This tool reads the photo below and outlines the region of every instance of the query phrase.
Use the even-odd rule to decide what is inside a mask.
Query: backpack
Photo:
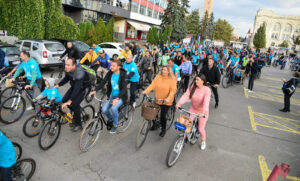
[[[96,72],[91,68],[85,65],[80,65],[80,66],[84,72],[88,75],[89,79],[89,83],[90,82],[93,84],[97,83],[96,82],[97,77],[96,76]]]
[[[289,87],[287,87],[287,83],[286,81],[283,85],[283,89],[282,87],[283,92],[284,92],[290,95],[290,94],[294,93],[296,89],[296,85],[297,83],[295,79],[293,79],[293,84]]]

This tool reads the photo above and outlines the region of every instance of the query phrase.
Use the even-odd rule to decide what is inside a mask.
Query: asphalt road
[[[58,180],[69,181],[85,181],[94,180],[117,181],[183,180],[188,181],[200,180],[211,181],[264,181],[276,163],[288,163],[291,168],[289,175],[292,180],[299,180],[300,174],[300,89],[292,96],[291,113],[284,113],[277,111],[283,107],[283,96],[281,91],[282,83],[281,78],[291,78],[291,72],[287,70],[281,70],[271,67],[267,67],[262,70],[262,78],[254,82],[254,92],[248,94],[243,90],[248,81],[244,85],[236,84],[232,87],[219,89],[220,99],[219,109],[214,109],[214,100],[210,105],[210,115],[206,126],[207,138],[207,150],[201,151],[198,144],[193,145],[187,144],[175,166],[171,168],[167,168],[165,161],[168,148],[178,133],[173,127],[169,130],[164,138],[159,138],[159,131],[150,132],[144,145],[140,150],[136,150],[135,143],[137,133],[142,121],[140,108],[136,109],[131,127],[124,133],[111,135],[105,130],[93,149],[85,153],[81,153],[79,149],[79,140],[80,132],[74,133],[70,131],[68,126],[64,125],[60,136],[56,144],[47,151],[42,151],[38,146],[38,138],[27,138],[22,131],[23,122],[34,112],[27,111],[21,120],[11,125],[0,124],[12,140],[21,144],[23,148],[23,158],[30,157],[36,159],[37,169],[32,180],[54,181]],[[49,76],[51,71],[45,71],[43,76]],[[64,94],[67,88],[61,88],[60,93]],[[91,103],[98,109],[96,102]],[[188,104],[184,107],[188,108]]]

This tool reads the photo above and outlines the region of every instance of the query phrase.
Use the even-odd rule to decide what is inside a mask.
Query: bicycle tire
[[[86,152],[92,148],[98,140],[100,136],[101,130],[103,130],[103,124],[102,119],[101,121],[99,117],[98,119],[92,119],[87,123],[85,125],[81,133],[79,141],[79,147],[82,152]],[[82,143],[87,143],[87,142],[83,140],[91,140],[92,143],[90,145],[86,146],[87,145]],[[83,139],[85,138],[85,134],[91,135],[95,135],[92,137],[87,139]],[[98,126],[100,127],[97,127]]]
[[[141,106],[144,101],[145,97],[140,93],[138,93],[140,95],[137,95],[137,92],[136,93],[137,97],[136,95],[136,108],[141,107]]]
[[[38,141],[39,147],[43,150],[47,150],[49,149],[55,144],[59,137],[61,129],[61,124],[60,126],[59,121],[58,123],[54,117],[53,119],[46,123],[42,129],[40,133]],[[54,130],[56,134],[53,136],[55,136],[52,142],[49,142],[51,143],[47,145],[43,145],[42,142],[43,138],[48,135],[51,136],[53,135],[53,132]],[[47,127],[50,126],[49,128]]]
[[[123,111],[122,115],[123,113],[124,115],[124,110],[125,112],[126,110],[125,115],[123,119],[127,119],[122,121],[126,123],[124,125],[126,126],[120,126],[120,122],[122,125],[122,122],[120,119],[118,127],[118,132],[120,132],[121,133],[126,131],[129,127],[131,125],[134,113],[134,108],[130,105],[129,104],[125,106],[121,111],[121,112]],[[120,112],[119,116],[121,114]]]
[[[83,124],[87,123],[89,120],[95,118],[95,110],[93,106],[91,105],[87,105],[81,108],[81,119]],[[87,110],[90,109],[89,111]]]
[[[13,176],[14,180],[21,181],[29,181],[33,175],[36,169],[36,164],[35,160],[34,160],[30,158],[26,158],[24,159],[18,160],[16,163],[13,167]],[[22,165],[25,163],[29,163],[31,166],[31,168],[29,174],[25,175],[24,174],[24,170],[26,169],[22,169]]]
[[[85,101],[88,103],[92,102],[92,101],[94,97],[94,95],[90,96],[86,95],[88,96],[85,96]]]
[[[17,110],[19,110],[20,101],[21,102],[22,102],[23,107],[21,110],[20,108],[21,112],[15,119],[12,119],[12,117],[9,117],[8,120],[4,119],[4,115],[2,115],[7,113],[7,111],[12,111],[10,110],[12,106],[5,106],[5,102],[6,103],[12,99],[12,100],[16,98],[19,98],[19,96],[18,95],[14,95],[16,96],[13,96],[7,99],[1,104],[0,109],[0,121],[4,123],[5,124],[11,124],[19,120],[23,115],[25,111],[26,106],[26,102],[24,98],[21,96],[20,96],[20,100]]]
[[[16,159],[19,160],[21,158],[22,154],[22,149],[21,145],[15,142],[12,142],[13,145],[15,150],[16,155]]]
[[[31,116],[24,122],[23,127],[23,132],[25,136],[29,137],[33,137],[37,136],[40,132],[42,128],[45,123],[45,122],[41,117],[40,115],[39,117],[36,115],[32,115],[34,116]],[[33,130],[30,130],[30,128],[33,128]],[[32,121],[34,122],[31,122]]]
[[[166,117],[167,119],[166,130],[169,130],[172,125],[174,121],[176,109],[174,106],[171,106],[168,111]],[[171,117],[168,117],[169,116]]]
[[[15,93],[17,89],[17,87],[16,87],[12,86],[14,87],[9,87],[5,88],[2,92],[1,90],[1,98],[0,96],[1,102],[4,101],[10,97],[14,95],[15,95]]]
[[[184,144],[185,139],[184,141],[184,135],[182,134],[180,135],[178,135],[174,140],[170,146],[167,154],[166,160],[166,164],[169,168],[173,166],[174,166],[178,159],[180,155],[181,154],[185,143]],[[172,155],[170,155],[174,152],[173,151],[177,152],[173,149],[175,149],[175,146],[179,146],[177,153],[175,153],[175,159],[170,161]],[[183,145],[180,145],[181,143]],[[177,145],[178,143],[179,145]]]
[[[146,139],[151,126],[151,121],[147,120],[144,119],[144,120],[141,126],[140,127],[139,131],[136,138],[136,148],[139,149],[142,147]],[[144,137],[140,137],[140,135],[144,135]],[[139,139],[142,138],[141,140]],[[144,131],[146,132],[143,132]]]
[[[222,87],[224,88],[228,88],[229,86],[229,82],[230,84],[229,80],[229,76],[225,75],[222,79]]]

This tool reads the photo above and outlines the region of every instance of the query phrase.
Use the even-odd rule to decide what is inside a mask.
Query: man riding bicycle
[[[96,70],[94,69],[96,72],[97,70],[97,75],[102,78],[104,78],[109,70],[110,70],[110,64],[111,66],[110,59],[110,58],[108,54],[103,51],[105,50],[101,50],[98,52],[99,56],[91,63],[93,64],[90,64],[90,67],[93,67],[94,65],[94,64],[98,63],[98,65],[100,65]]]
[[[97,55],[93,49],[94,48],[89,48],[89,49],[85,56],[80,60],[80,64],[84,64],[89,65],[92,69],[96,71],[100,65],[98,61],[95,61],[98,56]],[[87,61],[89,62],[86,62]]]
[[[232,80],[235,80],[235,77],[237,73],[237,69],[239,66],[240,57],[238,56],[237,52],[235,52],[233,57],[232,55],[228,62],[226,68],[227,69],[230,65],[230,68],[234,69],[233,70],[233,75]]]
[[[122,62],[124,62],[126,59],[127,55],[131,54],[129,55],[133,54],[132,53],[129,47],[130,46],[126,46],[124,50],[122,50],[122,51],[117,58],[119,60]],[[122,59],[120,58],[123,57]]]
[[[113,126],[110,131],[111,135],[117,132],[118,121],[119,117],[119,111],[118,109],[126,102],[128,97],[127,94],[127,77],[125,69],[121,69],[121,63],[119,60],[115,60],[113,61],[112,61],[110,70],[105,77],[103,81],[98,85],[96,87],[95,91],[93,91],[88,95],[90,96],[95,95],[97,91],[103,88],[106,83],[107,83],[107,95],[108,99],[104,104],[102,108],[102,112],[105,114],[108,119],[108,124],[111,124],[113,121]],[[109,109],[113,110],[111,114]]]
[[[84,98],[86,90],[86,89],[91,87],[91,82],[90,84],[89,78],[87,74],[80,66],[76,67],[76,60],[73,58],[68,58],[65,63],[65,77],[54,87],[56,88],[60,87],[64,85],[68,82],[70,82],[70,87],[68,91],[65,94],[62,100],[63,104],[62,105],[62,110],[65,110],[67,106],[73,105],[72,106],[71,108],[74,113],[74,120],[72,128],[72,132],[76,132],[82,128],[81,119],[81,109],[80,104]]]
[[[80,54],[80,53],[76,47],[74,46],[73,46],[72,42],[67,42],[67,48],[63,54],[59,57],[59,60],[61,60],[63,56],[64,57],[66,54],[68,58],[74,58],[76,60],[76,64],[79,64],[80,60],[83,57]]]

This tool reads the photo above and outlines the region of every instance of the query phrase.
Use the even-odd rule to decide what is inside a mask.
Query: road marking
[[[262,181],[267,181],[268,178],[272,171],[272,170],[269,169],[266,161],[265,157],[261,155],[260,154],[258,158],[260,167],[262,177]],[[286,178],[286,179],[294,181],[300,181],[300,178],[299,177],[289,176],[289,174]],[[291,169],[293,169],[292,167]]]
[[[296,134],[300,134],[300,120],[296,120],[284,117],[283,117],[256,112],[253,111],[251,106],[248,106],[249,115],[251,126],[253,131],[257,131],[257,126],[273,129],[277,130],[291,133]]]
[[[248,93],[245,87],[244,88],[244,93],[246,98],[248,99]]]

